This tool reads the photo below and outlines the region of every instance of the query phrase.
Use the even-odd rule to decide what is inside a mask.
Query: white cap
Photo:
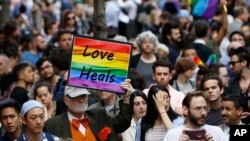
[[[90,94],[86,89],[82,88],[74,87],[70,86],[66,86],[65,89],[65,94],[64,92],[65,96],[68,95],[73,98],[81,95],[90,95]]]
[[[22,107],[21,110],[21,115],[23,116],[30,110],[34,108],[40,108],[44,109],[41,103],[35,100],[30,100],[26,102],[25,102]]]

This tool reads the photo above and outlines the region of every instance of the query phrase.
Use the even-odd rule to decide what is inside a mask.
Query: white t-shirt
[[[212,134],[213,138],[214,141],[227,141],[225,135],[222,130],[218,126],[214,126],[205,124],[205,125],[201,127],[201,129],[205,129],[208,133]],[[183,128],[184,129],[188,129],[187,130],[189,129],[183,126],[178,126],[180,127],[173,128],[169,130],[168,131],[164,138],[164,141],[178,141],[182,133]]]

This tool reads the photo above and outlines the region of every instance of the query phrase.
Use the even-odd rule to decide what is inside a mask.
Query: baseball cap
[[[87,89],[81,88],[70,86],[65,86],[65,93],[64,94],[65,96],[68,95],[73,98],[81,95],[90,95],[90,94]]]
[[[34,108],[40,108],[44,109],[41,103],[35,100],[30,100],[26,102],[25,102],[22,107],[21,110],[21,115],[23,116],[30,110]]]

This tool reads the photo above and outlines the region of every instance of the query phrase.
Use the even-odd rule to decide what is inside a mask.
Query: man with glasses
[[[40,78],[36,83],[43,81],[45,81],[49,82],[52,86],[54,88],[59,78],[60,77],[56,74],[55,73],[53,69],[53,66],[51,62],[48,58],[41,58],[37,61],[36,65],[36,69],[37,67],[40,77]]]
[[[248,86],[250,83],[250,71],[249,66],[250,54],[247,48],[242,48],[242,47],[240,48],[234,48],[230,49],[229,53],[230,61],[229,63],[231,68],[235,75],[234,77],[230,79],[229,84],[229,93],[232,94],[240,95],[244,94],[247,90]]]
[[[207,106],[206,100],[202,91],[193,91],[195,92],[191,92],[187,93],[187,94],[183,100],[182,105],[183,103],[183,114],[185,117],[185,121],[183,125],[169,130],[168,131],[164,138],[164,141],[181,141],[198,140],[205,139],[206,141],[210,140],[219,141],[223,141],[225,140],[225,136],[222,131],[219,127],[206,124],[205,123],[205,119],[206,121],[208,107]],[[195,138],[193,138],[187,133],[191,132],[193,134]],[[202,133],[201,135],[195,134],[199,132]]]

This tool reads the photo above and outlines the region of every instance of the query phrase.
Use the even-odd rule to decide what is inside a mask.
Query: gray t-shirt
[[[221,108],[217,108],[219,109],[210,109],[208,112],[206,120],[206,124],[218,126],[222,124],[223,122],[221,114]]]
[[[153,63],[146,63],[144,62],[140,59],[136,67],[136,69],[143,77],[145,81],[147,87],[151,84],[155,83],[152,77],[153,71],[152,72],[152,67]]]

